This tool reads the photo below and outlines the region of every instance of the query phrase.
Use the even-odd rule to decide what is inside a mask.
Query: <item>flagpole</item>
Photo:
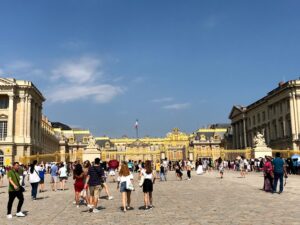
[[[139,139],[138,126],[139,126],[138,121],[138,119],[136,119],[135,127],[136,131],[136,138]]]

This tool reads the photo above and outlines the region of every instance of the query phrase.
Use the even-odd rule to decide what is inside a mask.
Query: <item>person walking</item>
[[[28,177],[29,183],[30,183],[32,188],[31,193],[32,200],[36,200],[37,197],[38,187],[40,180],[41,180],[39,176],[39,171],[42,169],[38,166],[37,165],[37,160],[34,160],[30,167],[28,175],[29,175]]]
[[[44,192],[45,190],[45,186],[44,181],[45,177],[46,169],[45,169],[43,164],[41,164],[41,170],[39,171],[40,183],[40,191],[38,192]]]
[[[280,152],[276,152],[275,157],[275,158],[273,161],[274,178],[273,193],[276,192],[277,188],[278,180],[280,181],[280,186],[279,193],[280,195],[283,191],[283,177],[284,175],[286,179],[287,177],[287,175],[285,163],[283,159],[281,157]]]
[[[127,165],[125,162],[123,162],[120,169],[118,178],[117,179],[118,183],[117,188],[118,190],[120,187],[120,191],[122,195],[122,198],[123,212],[126,212],[127,210],[131,210],[134,209],[130,206],[131,202],[131,192],[134,190],[133,181],[134,178]]]
[[[11,170],[7,173],[7,177],[9,182],[8,190],[9,198],[7,208],[7,218],[10,219],[12,218],[12,213],[11,215],[12,207],[13,203],[15,198],[17,197],[19,201],[18,203],[16,216],[19,217],[25,217],[25,215],[21,210],[22,206],[24,202],[23,189],[20,184],[20,178],[18,172],[19,167],[19,163],[14,161],[12,170]]]
[[[264,165],[263,169],[264,173],[264,181],[263,190],[267,192],[272,192],[273,190],[273,182],[274,176],[272,162],[272,157],[270,156],[265,156],[266,162]]]
[[[51,179],[51,183],[52,191],[56,191],[57,189],[57,181],[58,171],[58,167],[55,162],[51,167],[50,170]]]
[[[186,166],[188,180],[191,180],[191,176],[192,164],[190,160],[188,159]]]
[[[77,208],[79,208],[80,198],[80,194],[84,188],[84,173],[81,164],[76,164],[73,173],[73,178],[75,181],[74,185],[75,193],[75,199]]]
[[[62,162],[58,171],[60,182],[60,190],[64,191],[65,189],[65,183],[68,178],[68,175],[66,166],[65,166]]]
[[[86,179],[85,188],[84,186],[85,190],[89,185],[90,197],[91,210],[93,213],[97,213],[100,211],[97,209],[99,194],[100,194],[101,186],[102,182],[103,184],[102,177],[104,176],[104,172],[100,165],[100,158],[96,158],[94,163],[95,165],[90,167],[88,171],[88,175]]]
[[[151,161],[147,160],[145,163],[145,170],[142,171],[142,176],[144,176],[143,188],[144,196],[144,200],[145,210],[148,210],[153,208],[153,194],[152,196],[153,188],[153,184],[155,183],[155,179],[156,179],[155,175],[153,172],[151,164]]]

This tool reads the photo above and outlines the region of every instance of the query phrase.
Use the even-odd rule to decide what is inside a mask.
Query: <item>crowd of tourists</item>
[[[9,198],[7,208],[7,218],[12,218],[11,210],[15,198],[19,199],[16,216],[23,217],[26,215],[21,211],[24,200],[25,182],[30,183],[31,189],[31,197],[33,201],[37,199],[37,194],[45,191],[45,175],[49,173],[51,182],[51,190],[54,192],[67,190],[71,188],[66,186],[67,180],[74,180],[74,204],[77,208],[85,206],[91,212],[95,213],[99,212],[99,203],[101,190],[105,190],[108,200],[113,200],[114,198],[111,194],[107,182],[108,178],[117,183],[116,187],[121,192],[121,209],[124,213],[128,210],[133,210],[131,203],[131,192],[140,186],[144,194],[144,210],[148,210],[153,208],[153,187],[155,180],[166,181],[169,173],[173,170],[177,180],[182,181],[186,172],[186,180],[192,180],[192,171],[195,170],[197,175],[201,175],[205,173],[209,173],[214,170],[218,170],[221,180],[224,176],[224,172],[230,170],[239,171],[242,178],[245,178],[248,172],[263,172],[264,176],[263,190],[273,193],[276,192],[278,181],[280,182],[279,193],[282,193],[284,185],[282,180],[287,178],[287,174],[295,171],[289,167],[289,161],[281,158],[278,152],[275,159],[269,156],[264,158],[247,160],[244,156],[238,156],[235,160],[225,161],[221,157],[214,161],[208,158],[206,159],[171,161],[167,159],[152,161],[130,161],[120,163],[116,160],[106,162],[96,158],[94,162],[86,161],[82,163],[78,161],[71,163],[39,163],[35,160],[31,165],[21,165],[17,162],[13,163],[12,167],[0,169],[0,188],[2,184],[4,175],[6,174],[9,182]]]

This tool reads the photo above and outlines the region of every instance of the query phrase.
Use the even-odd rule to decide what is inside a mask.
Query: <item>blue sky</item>
[[[26,1],[2,0],[0,4],[0,75],[4,77],[13,77],[32,81],[40,89],[47,99],[44,105],[44,112],[51,121],[60,121],[73,126],[90,129],[94,135],[106,135],[114,137],[125,135],[134,136],[135,132],[133,127],[136,117],[140,122],[140,135],[163,136],[175,126],[186,132],[192,132],[199,128],[212,123],[228,122],[228,116],[233,105],[237,104],[246,105],[262,97],[282,80],[297,79],[300,75],[300,1],[251,0],[247,1],[221,1],[137,0],[76,0]]]

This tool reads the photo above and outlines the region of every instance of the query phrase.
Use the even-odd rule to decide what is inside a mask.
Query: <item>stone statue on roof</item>
[[[89,140],[88,143],[87,148],[92,148],[99,147],[96,145],[96,141],[94,137],[93,136],[89,136]]]

